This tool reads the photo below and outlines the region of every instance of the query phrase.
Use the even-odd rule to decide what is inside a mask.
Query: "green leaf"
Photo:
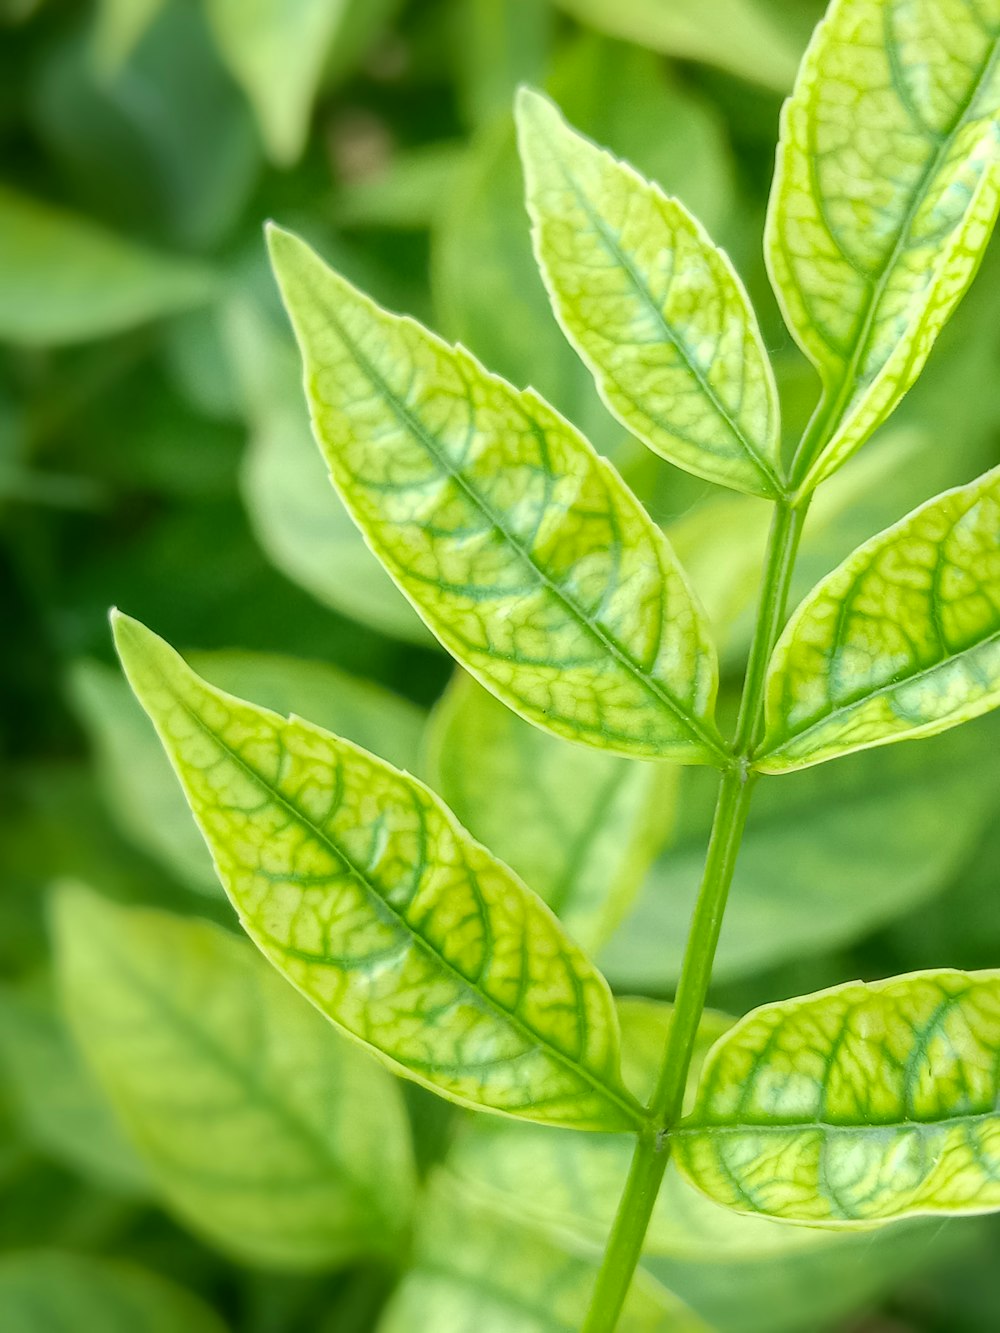
[[[982,6],[954,0],[915,4],[907,0],[835,0],[808,49],[793,96],[785,106],[766,234],[768,268],[788,326],[824,383],[819,422],[829,422],[832,436],[820,435],[820,455],[809,458],[803,489],[810,490],[842,464],[890,413],[922,369],[936,336],[975,275],[1000,204],[1000,61],[1000,14],[994,0]]]
[[[55,908],[57,954],[67,1013],[82,1048],[167,1203],[189,1226],[243,1262],[296,1269],[324,1267],[361,1255],[391,1252],[407,1222],[414,1186],[408,1127],[398,1089],[382,1070],[340,1039],[246,942],[209,923],[152,910],[126,909],[72,886],[58,895]]]
[[[788,774],[781,783],[762,783],[757,790],[741,848],[712,975],[721,981],[749,975],[780,963],[802,960],[860,939],[927,900],[961,871],[996,808],[995,791],[983,774],[993,771],[1000,741],[1000,718],[989,718],[939,737],[920,747],[892,747],[855,754],[841,762]],[[698,781],[702,774],[692,772],[682,781],[677,817],[678,835],[654,865],[633,911],[599,955],[600,966],[617,989],[659,992],[677,982],[686,930],[694,904],[716,797],[715,784]]]
[[[226,313],[225,332],[235,374],[240,382],[251,433],[240,477],[244,502],[258,542],[276,567],[326,605],[389,636],[422,643],[433,642],[424,627],[372,553],[328,481],[327,471],[312,439],[294,343],[287,333],[280,334],[251,302],[233,302]]]
[[[378,1333],[406,1333],[431,1328],[438,1333],[554,1333],[575,1333],[582,1325],[597,1272],[599,1253],[538,1232],[515,1214],[505,1216],[473,1200],[440,1171],[432,1179],[417,1240],[414,1264],[401,1283],[378,1325]],[[634,1280],[618,1326],[619,1333],[707,1333],[704,1324],[642,1272]]]
[[[123,1136],[103,1096],[85,1066],[45,988],[35,985],[18,989],[4,987],[0,992],[0,1063],[26,1136],[45,1154],[87,1177],[98,1185],[131,1195],[148,1193],[148,1181],[143,1166]]]
[[[674,1133],[674,1150],[679,1168],[711,1198],[738,1211],[828,1226],[858,1226],[906,1216],[987,1212],[1000,1209],[1000,972],[965,973],[940,969],[869,984],[857,982],[753,1011],[719,1040],[706,1061],[695,1107]]]
[[[699,476],[749,493],[773,498],[782,491],[777,393],[765,350],[747,294],[731,264],[682,204],[571,129],[551,101],[523,89],[518,96],[519,137],[537,257],[560,325],[595,377],[604,402],[621,423],[656,453]]]
[[[153,1273],[105,1259],[48,1251],[10,1253],[0,1258],[0,1327],[15,1333],[70,1333],[74,1330],[113,1333],[192,1333],[225,1333],[221,1320],[195,1295]]]
[[[789,87],[794,76],[799,52],[789,39],[786,26],[771,18],[754,0],[628,0],[556,0],[560,7],[581,21],[613,35],[672,56],[708,62],[748,80],[782,92]]]
[[[528,725],[463,674],[458,675],[432,714],[426,738],[426,763],[430,781],[465,827],[518,873],[562,919],[568,931],[585,949],[592,950],[604,942],[624,915],[672,824],[677,775],[673,766],[638,763],[594,749],[583,750]]]
[[[26,197],[7,188],[0,188],[0,251],[5,257],[0,284],[0,338],[28,345],[62,344],[101,337],[206,301],[212,292],[212,274],[198,263],[150,251],[85,219]]]
[[[536,263],[525,218],[523,177],[512,119],[487,126],[474,138],[432,235],[432,286],[436,313],[445,334],[469,347],[486,365],[517,384],[530,384],[587,435],[598,451],[615,460],[621,454],[622,432],[601,404],[592,378],[556,324]],[[557,57],[547,88],[577,124],[685,201],[711,227],[737,213],[733,165],[723,122],[717,110],[680,84],[651,53],[585,34]],[[607,98],[606,88],[628,86],[629,98]]]
[[[1000,467],[973,482],[932,499],[891,528],[868,541],[816,587],[796,611],[777,644],[769,670],[767,690],[767,729],[757,767],[763,772],[780,772],[819,763],[852,751],[901,740],[930,736],[985,713],[1000,704]]]
[[[220,887],[209,854],[156,735],[119,672],[89,660],[74,664],[69,679],[71,700],[96,749],[98,776],[108,808],[124,834],[192,887],[215,894]],[[221,689],[237,695],[252,691],[264,705],[280,712],[304,714],[404,768],[416,769],[424,717],[420,709],[374,684],[354,678],[327,664],[256,653],[214,652],[191,655],[200,673]]]
[[[306,141],[311,113],[327,54],[350,9],[360,7],[355,0],[229,0],[208,0],[207,11],[222,57],[248,97],[258,121],[268,155],[277,164],[287,166],[298,160]]]
[[[273,263],[303,351],[316,436],[346,506],[393,577],[443,644],[479,681],[528,720],[561,735],[627,755],[716,763],[724,750],[712,717],[717,678],[714,650],[682,572],[661,533],[608,463],[597,456],[575,429],[531,390],[519,391],[486,371],[462,348],[451,348],[411,320],[387,314],[323,264],[303,242],[274,228],[269,234]]]
[[[154,720],[245,929],[271,961],[326,1015],[396,1070],[461,1104],[582,1128],[629,1130],[641,1122],[641,1112],[618,1079],[618,1029],[611,997],[603,978],[563,935],[552,913],[503,866],[467,836],[441,802],[418,781],[304,720],[284,718],[219,691],[199,679],[164,642],[135,622],[116,613],[114,635],[132,687]]]

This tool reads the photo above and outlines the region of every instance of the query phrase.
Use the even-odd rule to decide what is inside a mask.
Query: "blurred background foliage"
[[[756,302],[781,383],[792,438],[816,399],[816,382],[784,332],[764,276],[760,240],[780,105],[821,5],[804,0],[0,0],[0,587],[3,597],[0,860],[0,1327],[19,1333],[45,1329],[273,1333],[570,1327],[593,1260],[558,1238],[589,1226],[583,1168],[608,1175],[600,1143],[590,1164],[562,1160],[559,1133],[507,1141],[408,1089],[403,1096],[425,1189],[412,1248],[384,1259],[385,1242],[297,1251],[285,1236],[240,1237],[237,1211],[195,1199],[169,1163],[173,1120],[153,1125],[131,1061],[106,1051],[88,1013],[137,1002],[109,955],[79,953],[72,911],[59,909],[61,977],[54,976],[48,926],[52,886],[71,879],[130,909],[107,930],[143,953],[187,917],[232,925],[203,847],[148,727],[111,664],[106,609],[116,603],[197,656],[196,667],[233,692],[322,723],[435,782],[465,822],[561,910],[620,992],[669,999],[709,822],[711,779],[591,756],[535,734],[464,680],[447,686],[451,667],[365,548],[330,490],[309,434],[296,354],[264,260],[260,225],[269,216],[299,231],[382,303],[418,316],[519,384],[533,383],[613,458],[676,544],[715,623],[731,687],[746,648],[767,505],[711,488],[645,453],[610,419],[551,316],[531,255],[509,105],[519,81],[548,87],[576,124],[680,196],[730,251]],[[944,964],[986,968],[1000,964],[998,723],[988,718],[924,744],[891,747],[763,785],[750,824],[720,951],[713,1003],[729,1012],[840,981]],[[690,1225],[665,1229],[646,1267],[722,1332],[985,1333],[1000,1312],[1000,1231],[986,1220],[805,1245],[733,1230],[687,1201]],[[932,494],[1000,461],[996,245],[974,287],[894,421],[817,498],[803,548],[800,593],[864,538]],[[403,1167],[375,1202],[405,1232],[413,1187]],[[229,948],[190,921],[191,987],[212,986],[194,964]],[[681,1328],[667,1305],[638,1303],[631,1327]],[[171,913],[159,928],[136,904]],[[612,1153],[610,1197],[622,1168]],[[409,1274],[390,1297],[400,1261]]]

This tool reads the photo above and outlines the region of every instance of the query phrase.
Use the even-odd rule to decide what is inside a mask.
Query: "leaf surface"
[[[669,831],[672,822],[677,770],[670,766],[635,762],[594,749],[582,750],[529,725],[462,673],[457,676],[432,714],[426,737],[428,778],[464,826],[510,866],[552,908],[581,946],[591,951],[605,941],[626,910]]]
[[[324,1267],[362,1255],[390,1253],[407,1221],[414,1185],[408,1126],[398,1090],[386,1073],[341,1039],[246,942],[210,923],[151,910],[124,909],[73,885],[57,899],[55,919],[60,973],[68,1016],[90,1063],[167,1204],[192,1228],[242,1261],[295,1270]]]
[[[0,251],[5,257],[0,284],[0,338],[32,346],[71,343],[105,336],[204,302],[212,295],[212,273],[197,263],[148,250],[85,219],[4,188],[0,189]]]
[[[524,184],[512,117],[502,121],[483,127],[473,140],[441,211],[432,239],[432,290],[436,315],[445,334],[467,346],[483,363],[516,384],[530,384],[585,433],[599,452],[617,462],[623,448],[622,430],[602,405],[591,376],[555,321],[534,256],[524,208]],[[653,53],[583,33],[555,57],[547,87],[574,123],[685,201],[709,227],[718,225],[737,211],[733,163],[720,113],[670,76]],[[604,89],[627,85],[629,98],[607,98]]]
[[[239,0],[208,0],[206,11],[223,59],[251,102],[270,158],[279,165],[293,164],[301,154],[306,139],[313,102],[330,45],[356,0]]]
[[[758,768],[770,773],[819,763],[845,753],[895,741],[931,736],[982,714],[1000,704],[1000,468],[969,484],[938,496],[860,548],[814,589],[794,614],[778,642],[769,669],[766,706],[767,726]]]
[[[303,352],[314,430],[343,502],[394,579],[447,649],[487,688],[529,720],[560,735],[621,753],[699,763],[717,762],[723,749],[712,716],[717,678],[715,654],[698,608],[666,540],[609,464],[597,456],[578,433],[531,390],[520,391],[485,371],[463,348],[451,348],[411,320],[386,313],[325,266],[299,239],[273,228],[269,234],[273,263]]]
[[[303,398],[298,360],[292,339],[270,324],[258,307],[248,301],[234,301],[226,311],[225,330],[228,351],[240,385],[251,434],[241,469],[241,491],[257,540],[276,567],[326,605],[391,637],[422,643],[434,641],[372,553],[332,487],[310,432],[308,410]]]
[[[574,17],[609,34],[672,56],[708,62],[753,82],[783,92],[794,79],[798,51],[788,35],[787,25],[775,22],[755,0],[673,0],[667,5],[658,0],[558,0],[559,6]]]
[[[782,491],[777,392],[748,296],[730,262],[683,205],[625,164],[574,131],[549,100],[523,89],[518,96],[519,138],[537,258],[561,326],[595,377],[604,402],[623,425],[659,455],[700,476],[741,491],[773,498]]]
[[[906,1216],[987,1212],[1000,1208],[1000,972],[965,973],[940,969],[869,984],[858,982],[753,1011],[720,1039],[706,1060],[695,1105],[674,1135],[677,1166],[709,1197],[741,1212],[830,1226],[864,1225]]]
[[[123,833],[193,888],[216,894],[219,887],[211,858],[152,726],[118,672],[95,661],[79,661],[70,670],[70,692],[75,708],[96,749],[98,779],[108,807]],[[280,712],[304,714],[406,769],[416,769],[424,715],[417,707],[377,685],[356,679],[328,664],[268,654],[226,651],[192,654],[197,669],[216,686],[238,695],[251,690],[264,705]]]
[[[640,1109],[619,1083],[617,1017],[604,979],[566,937],[547,908],[464,831],[434,795],[417,780],[306,721],[285,718],[216,690],[197,677],[164,642],[129,618],[116,615],[115,638],[133,690],[153,718],[244,927],[268,958],[326,1015],[396,1070],[465,1105],[585,1128],[628,1130],[641,1121]]]
[[[819,411],[837,427],[811,464],[803,485],[810,490],[843,463],[889,414],[921,371],[937,335],[976,273],[1000,204],[1000,3],[996,0],[835,0],[809,47],[793,95],[783,110],[781,138],[766,231],[766,251],[773,284],[790,330],[821,375],[824,397]]]
[[[540,1232],[514,1213],[505,1215],[472,1198],[441,1170],[432,1178],[417,1237],[415,1262],[395,1293],[378,1326],[378,1333],[411,1333],[415,1329],[433,1328],[436,1333],[463,1333],[474,1328],[477,1333],[577,1333],[586,1314],[597,1271],[600,1251]],[[643,1272],[634,1277],[618,1328],[623,1333],[707,1333],[702,1322]]]
[[[154,1273],[99,1258],[54,1251],[33,1250],[6,1254],[0,1261],[0,1327],[18,1333],[69,1333],[74,1329],[104,1333],[193,1333],[226,1333],[221,1322],[205,1303],[188,1291]]]
[[[100,1187],[133,1196],[147,1195],[150,1189],[145,1169],[123,1134],[103,1094],[84,1063],[47,988],[36,983],[18,988],[7,986],[0,990],[0,1070],[4,1075],[6,1091],[27,1138],[46,1155],[93,1181]]]

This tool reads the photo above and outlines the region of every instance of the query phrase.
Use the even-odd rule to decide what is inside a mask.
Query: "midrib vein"
[[[532,1028],[518,1015],[505,1008],[446,958],[424,937],[418,934],[408,920],[381,895],[349,856],[295,804],[283,795],[260,773],[208,726],[194,709],[178,696],[161,672],[161,678],[177,704],[197,727],[223,752],[230,761],[264,792],[326,850],[340,862],[367,897],[373,898],[398,927],[444,971],[463,987],[470,989],[498,1015],[531,1043],[543,1046],[550,1057],[567,1068],[625,1114],[636,1127],[644,1122],[638,1105],[629,1103],[617,1092],[553,1045],[545,1036]],[[226,696],[205,685],[227,707],[230,702]],[[323,955],[313,955],[315,965],[323,965]]]
[[[550,576],[506,525],[504,519],[441,450],[421,420],[393,390],[348,334],[333,312],[327,308],[328,318],[336,330],[343,346],[360,370],[383,397],[399,422],[417,439],[443,474],[456,484],[469,501],[500,534],[504,541],[573,620],[603,647],[608,654],[688,731],[696,744],[704,747],[718,759],[725,759],[725,754],[719,743],[656,678],[646,672],[614,637],[585,614]]]

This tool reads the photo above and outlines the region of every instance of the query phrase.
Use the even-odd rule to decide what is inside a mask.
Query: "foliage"
[[[822,24],[819,0],[252,0],[33,0],[1,6],[0,561],[6,596],[0,828],[0,1327],[211,1333],[398,1333],[421,1328],[529,1333],[848,1333],[861,1317],[909,1333],[979,1333],[996,1322],[1000,918],[995,910],[997,726],[1000,550],[997,254],[989,239],[1000,198],[1000,9],[996,0],[833,0]]]

